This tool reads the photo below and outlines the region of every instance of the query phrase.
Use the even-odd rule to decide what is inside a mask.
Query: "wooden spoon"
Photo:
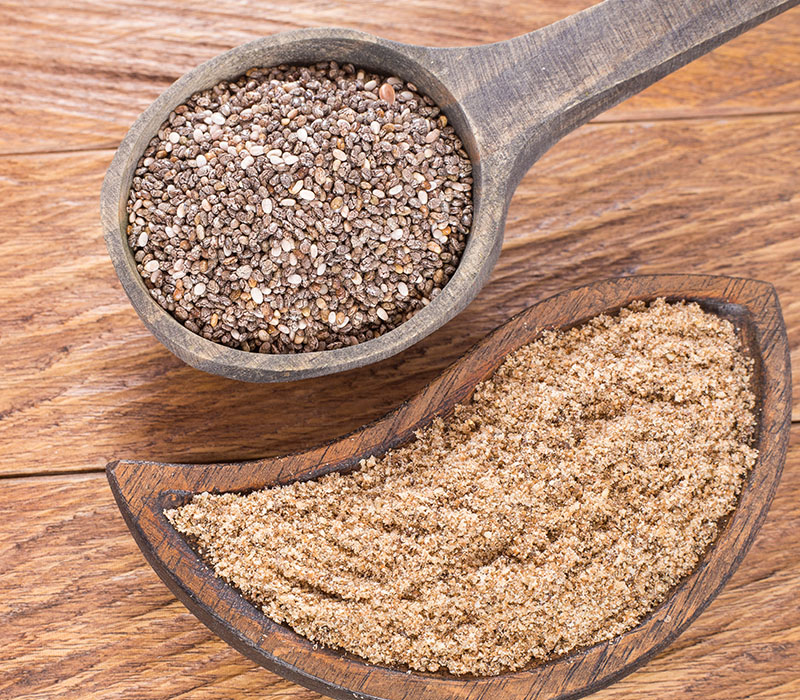
[[[508,203],[523,174],[550,147],[573,129],[676,69],[757,24],[797,4],[800,0],[609,0],[552,25],[508,41],[476,47],[439,49],[402,44],[345,29],[299,30],[253,41],[208,61],[179,79],[140,116],[120,145],[103,184],[101,211],[107,246],[122,284],[144,323],[162,343],[187,363],[206,371],[245,381],[284,381],[332,373],[379,361],[417,342],[460,312],[484,285],[500,252]],[[170,112],[194,93],[260,65],[305,64],[326,60],[346,61],[383,74],[393,74],[413,82],[441,106],[465,143],[474,167],[474,219],[465,252],[457,270],[440,295],[401,326],[373,340],[342,349],[296,354],[258,354],[222,346],[192,333],[155,302],[144,285],[126,241],[126,202],[136,162]]]
[[[575,698],[598,689],[634,670],[675,639],[710,602],[740,563],[763,521],[780,478],[789,436],[791,385],[787,337],[777,296],[771,284],[752,280],[694,275],[660,275],[620,278],[573,289],[536,304],[498,328],[423,390],[384,418],[334,442],[287,456],[234,464],[188,465],[125,461],[108,464],[107,476],[122,514],[149,563],[180,600],[214,632],[251,659],[290,680],[336,698],[380,698],[388,700],[467,700],[471,698]],[[758,426],[755,444],[760,453],[743,489],[738,505],[696,570],[672,591],[671,596],[636,628],[609,641],[529,669],[486,678],[462,678],[443,673],[420,673],[371,665],[351,655],[319,647],[268,618],[219,578],[163,516],[163,510],[181,505],[200,492],[245,492],[355,468],[361,459],[380,454],[407,441],[437,415],[447,415],[456,404],[469,398],[476,384],[490,375],[510,352],[536,339],[542,329],[571,327],[603,312],[613,312],[637,299],[650,300],[661,297],[692,300],[735,323],[746,352],[755,362],[753,389],[757,397]]]

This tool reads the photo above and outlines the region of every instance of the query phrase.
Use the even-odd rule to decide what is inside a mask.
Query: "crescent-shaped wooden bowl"
[[[108,478],[122,514],[149,563],[180,600],[213,631],[249,658],[290,680],[336,698],[379,698],[389,700],[465,700],[477,698],[574,698],[592,692],[634,670],[675,639],[711,601],[741,562],[766,514],[779,481],[788,441],[791,386],[787,337],[778,300],[772,285],[753,280],[693,275],[659,275],[614,279],[570,290],[532,306],[493,332],[420,392],[384,418],[334,442],[291,455],[244,463],[192,465],[121,461],[107,465]],[[371,665],[351,655],[317,646],[269,618],[218,577],[164,517],[163,510],[182,504],[199,492],[244,492],[298,480],[307,480],[335,470],[353,469],[362,458],[381,453],[411,439],[415,431],[470,397],[475,385],[493,372],[508,353],[534,340],[542,329],[575,326],[600,313],[613,312],[635,300],[651,300],[660,297],[691,300],[735,323],[747,354],[755,360],[754,389],[757,395],[758,427],[755,444],[760,454],[742,492],[738,505],[696,570],[674,589],[670,597],[634,629],[611,640],[517,672],[482,678],[455,677],[446,673],[428,674]]]

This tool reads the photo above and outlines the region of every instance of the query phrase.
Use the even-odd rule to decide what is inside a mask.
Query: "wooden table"
[[[171,596],[142,558],[115,507],[102,469],[111,458],[136,457],[169,461],[216,461],[273,455],[327,440],[380,416],[418,389],[493,327],[531,303],[572,285],[623,274],[683,271],[744,275],[772,281],[781,295],[796,369],[800,364],[800,12],[792,10],[697,61],[574,133],[548,153],[523,181],[511,205],[505,248],[490,282],[466,311],[425,341],[394,358],[363,370],[289,385],[246,385],[199,373],[173,357],[145,331],[120,288],[104,249],[97,211],[100,183],[114,149],[136,115],[170,82],[196,64],[233,45],[279,30],[318,25],[345,25],[404,41],[442,46],[496,41],[548,23],[591,3],[584,0],[496,3],[489,0],[418,0],[334,3],[319,0],[192,3],[140,0],[0,3],[3,112],[0,125],[0,698],[318,698],[256,666],[215,638]],[[726,589],[688,631],[649,665],[593,697],[605,700],[628,698],[799,698],[800,685],[800,424],[795,425],[782,485],[757,542]],[[800,422],[800,402],[795,394],[793,418]]]

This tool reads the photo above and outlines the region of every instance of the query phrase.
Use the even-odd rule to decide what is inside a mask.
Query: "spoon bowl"
[[[693,275],[660,275],[620,278],[570,290],[532,306],[493,332],[424,389],[384,418],[331,443],[286,456],[241,463],[193,465],[124,461],[108,464],[107,476],[123,517],[151,566],[180,600],[214,632],[251,659],[290,680],[336,698],[403,700],[448,700],[532,698],[548,700],[582,697],[633,671],[675,639],[712,600],[741,562],[765,517],[780,478],[789,436],[791,396],[788,343],[777,297],[771,285],[753,280]],[[162,511],[185,504],[198,492],[247,492],[356,468],[360,460],[379,455],[412,439],[416,432],[469,398],[478,383],[492,374],[509,353],[535,340],[543,329],[573,327],[601,313],[612,313],[636,300],[649,301],[659,297],[696,301],[707,310],[730,320],[738,331],[745,353],[754,360],[753,389],[757,399],[758,428],[753,442],[759,456],[748,476],[737,505],[696,570],[672,591],[665,602],[633,629],[613,639],[519,671],[481,678],[457,677],[444,672],[424,673],[377,666],[342,652],[318,646],[268,618],[219,577],[168,522]]]
[[[508,203],[522,176],[541,155],[570,131],[676,69],[757,24],[797,4],[800,0],[715,0],[699,3],[689,0],[609,0],[537,31],[500,43],[464,48],[433,48],[398,43],[348,29],[310,29],[287,32],[247,43],[209,60],[180,78],[143,112],[123,140],[106,175],[101,196],[101,213],[106,243],[120,281],[144,323],[163,344],[184,361],[205,371],[244,381],[285,381],[339,372],[387,358],[427,336],[465,308],[487,280],[500,252]],[[466,247],[455,273],[438,296],[406,322],[377,338],[346,348],[294,354],[262,354],[243,351],[212,342],[188,330],[153,300],[138,272],[126,239],[128,194],[136,165],[147,145],[171,111],[195,93],[242,74],[251,68],[290,64],[299,65],[331,60],[352,64],[385,75],[394,75],[412,82],[439,105],[461,138],[473,164],[474,217]]]

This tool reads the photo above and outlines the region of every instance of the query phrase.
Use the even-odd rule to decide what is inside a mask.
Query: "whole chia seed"
[[[668,304],[661,299],[649,306],[637,302],[614,317],[604,315],[567,331],[545,331],[539,339],[509,355],[495,374],[477,387],[471,400],[419,432],[414,442],[361,462],[360,469],[246,494],[199,494],[188,504],[165,513],[176,529],[187,536],[218,574],[271,617],[315,642],[347,650],[375,664],[484,675],[513,670],[607,640],[634,627],[694,569],[719,532],[721,519],[732,511],[757,454],[751,443],[756,423],[750,380],[752,367],[731,324],[693,304]]]
[[[135,170],[128,201],[128,240],[140,273],[154,299],[190,330],[215,342],[249,351],[288,353],[340,348],[374,338],[401,324],[432,300],[454,274],[473,219],[471,163],[458,137],[436,105],[411,83],[330,62],[307,67],[285,66],[252,69],[239,78],[197,93],[175,109],[148,145]]]

